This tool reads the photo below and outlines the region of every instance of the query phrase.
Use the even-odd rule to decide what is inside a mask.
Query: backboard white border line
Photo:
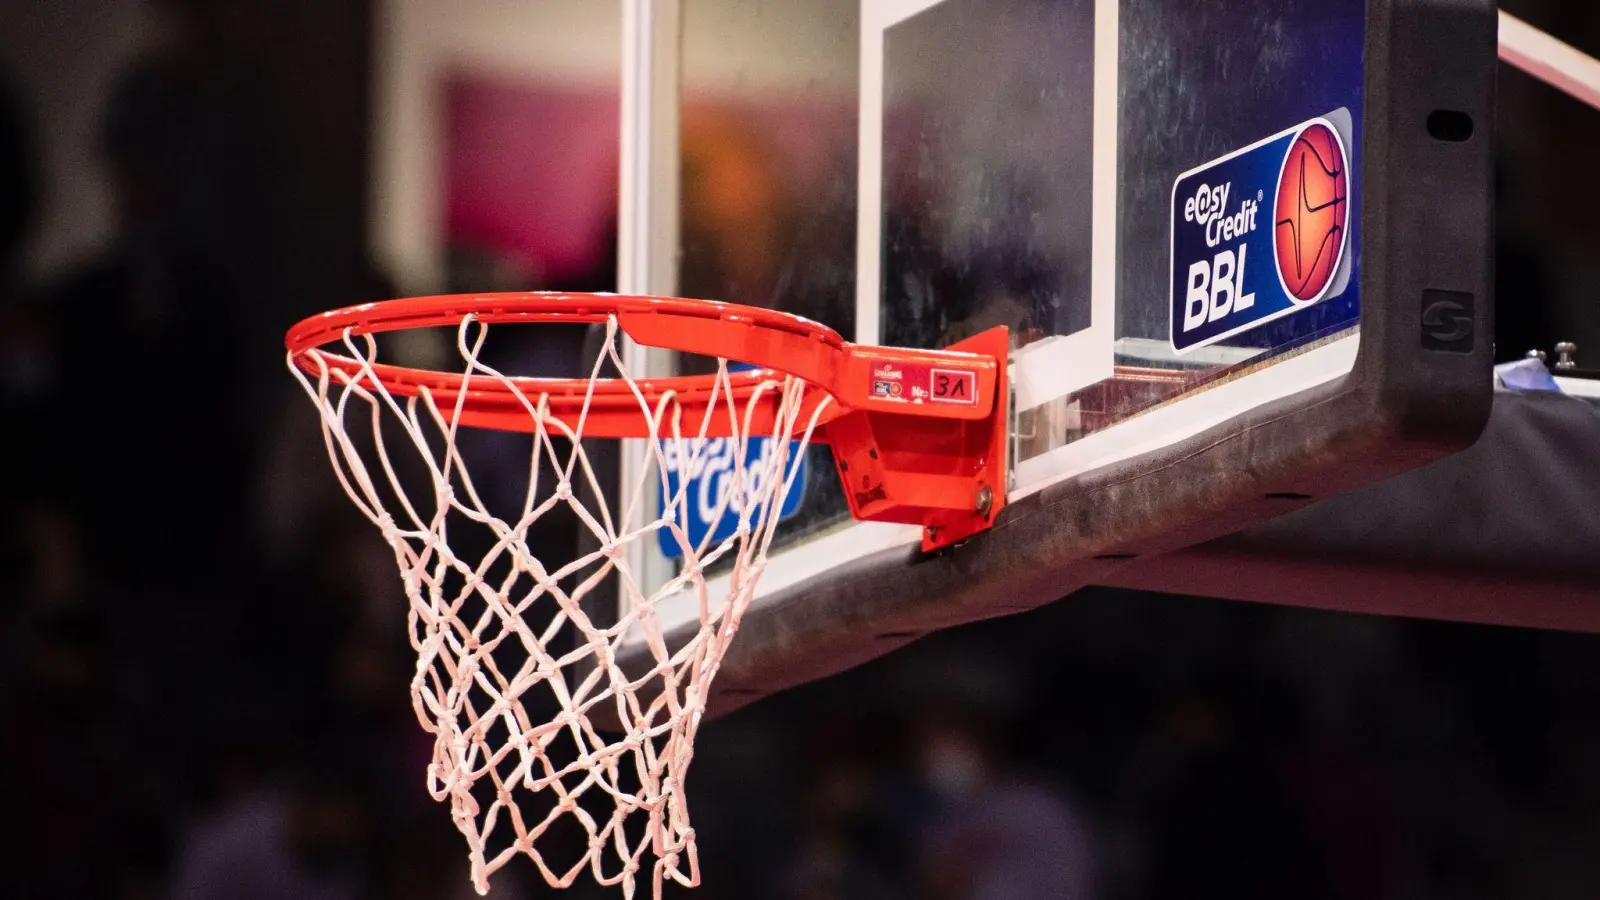
[[[1019,353],[1012,374],[1017,410],[1026,410],[1105,380],[1113,376],[1117,245],[1117,113],[1119,66],[1119,0],[1095,0],[1093,135],[1092,160],[1090,327]],[[858,162],[856,342],[872,344],[882,343],[881,310],[881,236],[884,141],[884,45],[887,29],[944,0],[862,0],[861,81]]]
[[[1019,464],[1016,469],[1017,487],[1009,493],[1012,502],[1091,470],[1138,456],[1193,436],[1269,402],[1325,384],[1352,371],[1359,345],[1359,330],[1271,366],[1205,390],[1189,398],[1150,411]],[[848,525],[805,544],[772,555],[754,597],[767,596],[833,569],[879,552],[920,542],[921,531],[918,527],[865,522]],[[669,630],[692,620],[698,605],[679,601],[693,597],[689,592],[664,598],[656,605],[662,627]],[[728,585],[726,575],[707,581],[712,604],[717,608],[726,600]]]
[[[679,0],[623,0],[618,235],[618,291],[623,293],[675,294],[679,204],[676,176],[680,158],[677,106],[680,66],[681,9]],[[610,499],[619,515],[626,509],[627,495],[647,468],[648,441],[634,437],[620,441],[618,496]],[[626,561],[637,577],[647,584],[663,583],[673,576],[671,563],[640,540],[626,545]],[[623,358],[631,372],[648,377],[663,374],[660,367],[670,354],[640,345],[621,335]],[[643,526],[648,506],[642,505],[631,522],[620,523],[626,531]],[[655,491],[653,477],[646,490]]]

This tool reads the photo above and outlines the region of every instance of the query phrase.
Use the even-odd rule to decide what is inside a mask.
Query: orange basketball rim
[[[296,324],[284,339],[293,364],[314,378],[324,371],[346,384],[375,380],[394,396],[415,397],[426,393],[462,425],[503,430],[530,431],[529,398],[539,398],[551,417],[581,423],[587,437],[656,438],[659,423],[651,421],[640,396],[653,408],[669,396],[679,416],[678,428],[710,437],[728,436],[734,428],[714,412],[721,377],[736,399],[758,396],[748,428],[759,430],[774,423],[778,401],[759,396],[758,387],[778,373],[794,376],[806,384],[802,420],[814,412],[818,430],[813,440],[829,445],[854,518],[921,525],[925,551],[949,545],[989,527],[1004,502],[1007,469],[1008,331],[997,327],[939,351],[852,344],[821,323],[782,312],[714,301],[648,296],[527,292],[430,296],[352,306],[313,316]],[[411,329],[478,324],[606,323],[611,320],[639,345],[736,361],[758,367],[747,371],[653,379],[591,377],[491,379],[359,359],[350,338]],[[348,355],[323,348],[341,340],[353,351]]]

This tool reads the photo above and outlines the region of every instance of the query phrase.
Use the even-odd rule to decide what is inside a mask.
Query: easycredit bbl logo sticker
[[[785,441],[782,445],[770,437],[750,436],[742,448],[731,438],[660,439],[661,505],[672,505],[674,516],[691,548],[713,545],[736,535],[741,523],[758,520],[760,508],[745,512],[743,499],[760,495],[763,477],[783,477],[790,486],[786,493],[781,486],[774,495],[780,497],[779,520],[787,520],[798,514],[807,481],[807,460],[800,442]],[[684,556],[684,546],[671,528],[657,529],[659,549],[664,558],[675,559]],[[773,456],[780,451],[787,453],[786,467],[780,474]],[[730,361],[728,371],[745,371],[756,367]]]
[[[661,469],[663,497],[673,504],[675,514],[690,547],[705,547],[708,537],[713,544],[735,536],[742,521],[756,521],[761,511],[753,508],[746,517],[743,498],[759,496],[763,477],[793,478],[792,487],[786,494],[780,486],[780,521],[798,513],[806,482],[806,460],[799,442],[786,442],[788,456],[785,467],[781,472],[772,456],[784,448],[769,437],[751,436],[742,448],[732,438],[688,439],[683,441],[661,440]],[[684,548],[670,528],[657,530],[660,553],[669,559],[684,556]]]
[[[1346,147],[1350,116],[1344,109],[1307,121],[1179,176],[1174,184],[1171,233],[1170,340],[1178,354],[1210,344],[1343,293],[1351,280],[1347,233],[1351,213],[1349,159]]]

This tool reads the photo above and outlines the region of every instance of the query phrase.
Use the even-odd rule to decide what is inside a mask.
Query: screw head
[[[991,487],[987,485],[983,485],[978,489],[975,500],[975,510],[977,514],[984,517],[988,517],[993,506],[994,495]]]
[[[1545,362],[1547,358],[1546,354],[1543,350],[1535,349],[1529,349],[1526,354],[1525,357],[1529,359],[1536,359],[1541,362]]]
[[[1561,369],[1571,369],[1576,368],[1575,354],[1576,350],[1576,344],[1572,342],[1561,342],[1556,344],[1554,349],[1558,357],[1554,368]]]

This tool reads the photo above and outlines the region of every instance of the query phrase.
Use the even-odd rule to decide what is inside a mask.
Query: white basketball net
[[[695,546],[685,529],[690,484],[714,456],[728,460],[728,442],[680,432],[681,407],[670,393],[652,403],[640,390],[618,349],[619,325],[610,317],[580,414],[566,422],[551,413],[550,397],[480,361],[487,326],[467,317],[456,339],[468,382],[491,379],[515,394],[530,422],[529,485],[513,518],[494,516],[481,498],[506,499],[473,483],[456,442],[461,399],[393,396],[376,377],[377,344],[370,336],[345,334],[344,343],[361,377],[330,367],[323,351],[308,351],[321,373],[315,379],[289,364],[320,412],[326,444],[341,486],[392,546],[410,605],[407,627],[419,660],[410,690],[418,720],[436,738],[426,783],[434,799],[450,802],[454,822],[467,840],[473,885],[484,894],[490,876],[518,854],[528,855],[551,887],[568,887],[583,870],[632,898],[636,875],[651,856],[656,897],[666,878],[693,887],[700,877],[683,787],[710,686],[764,567],[783,499],[796,476],[795,454],[802,453],[828,400],[823,400],[793,442],[805,383],[776,373],[744,400],[731,389],[727,360],[719,361],[712,415],[732,428],[732,461],[749,458],[751,412],[762,402],[780,408],[763,457],[725,469],[714,517],[737,522],[729,537],[713,529]],[[630,388],[653,437],[616,516],[581,444],[596,382],[609,364]],[[629,562],[629,548],[659,539],[663,530],[684,551],[678,575],[652,591]],[[528,545],[530,526],[562,506],[571,509],[596,548],[591,552]],[[669,647],[657,606],[674,596],[698,612],[698,628],[687,642]],[[625,642],[647,645],[649,663],[623,671],[618,658]],[[725,604],[709,592],[707,571],[714,563],[726,585]],[[488,549],[465,559],[471,530]],[[592,594],[621,616],[595,616],[601,602],[583,603]],[[687,474],[669,494],[668,467]]]

